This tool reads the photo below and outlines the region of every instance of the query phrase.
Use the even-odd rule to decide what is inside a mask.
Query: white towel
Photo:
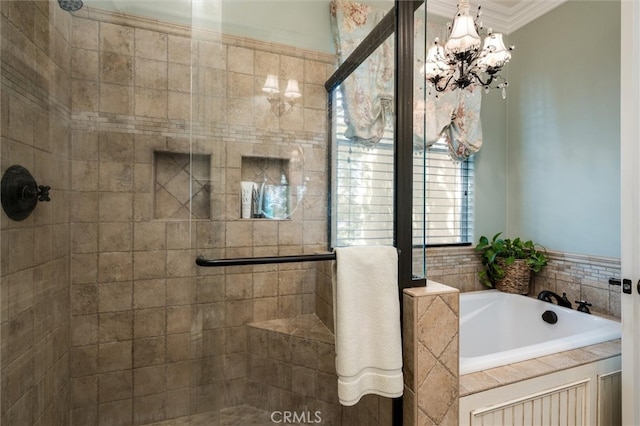
[[[357,247],[335,248],[336,258],[333,269],[333,285],[336,368],[338,379],[338,392],[339,400],[342,405],[349,406],[356,404],[363,395],[372,393],[387,397],[400,397],[403,392],[402,357],[397,269],[397,248],[385,246],[374,247]]]

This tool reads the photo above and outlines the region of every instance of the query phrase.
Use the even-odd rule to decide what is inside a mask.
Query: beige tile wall
[[[405,425],[458,425],[459,367],[459,327],[458,323],[459,311],[459,293],[457,289],[434,282],[428,282],[426,287],[406,289],[403,295],[403,332],[404,372],[405,388],[403,410],[403,420]]]
[[[323,84],[333,67],[333,57],[252,40],[228,37],[164,23],[108,13],[85,7],[73,18],[72,47],[73,96],[71,246],[71,375],[73,424],[145,423],[195,412],[214,410],[244,402],[247,371],[247,323],[311,313],[315,310],[316,271],[314,263],[203,269],[194,265],[196,255],[214,258],[310,253],[326,249],[326,102]],[[275,157],[294,161],[294,152],[305,158],[290,177],[292,186],[309,177],[307,196],[291,220],[240,220],[240,190],[242,157]],[[209,220],[165,219],[153,213],[158,201],[154,186],[154,151],[184,155],[192,153],[209,157]],[[290,115],[276,117],[260,90],[267,74],[299,79],[303,99]],[[176,194],[190,184],[188,176],[174,181]]]
[[[1,172],[16,163],[27,168],[40,185],[51,185],[51,203],[39,203],[28,218],[19,222],[9,219],[4,212],[0,213],[1,234],[0,323],[1,349],[0,360],[0,421],[1,425],[68,424],[70,394],[69,379],[69,192],[70,188],[69,159],[70,133],[70,48],[71,16],[61,11],[55,2],[1,1],[0,5],[2,37],[1,66]]]
[[[576,300],[586,300],[593,304],[592,310],[602,313],[620,317],[620,287],[608,285],[609,278],[619,278],[621,273],[619,259],[575,254],[548,250],[549,264],[539,273],[533,275],[530,295],[536,295],[543,290],[551,290],[561,295],[564,291],[572,303]],[[480,258],[474,251],[474,247],[452,247],[448,248],[433,248],[427,249],[427,278],[457,288],[462,292],[481,290],[487,288],[479,282],[478,272],[482,270]]]
[[[316,314],[329,330],[334,331],[333,302],[332,277],[332,266],[330,262],[319,262],[317,272],[317,276],[315,310]]]
[[[576,309],[575,300],[587,300],[593,305],[590,309],[596,312],[614,316],[619,318],[621,314],[620,308],[621,286],[611,286],[608,282],[609,278],[621,278],[621,268],[620,259],[549,251],[549,265],[534,277],[531,294],[536,295],[543,290],[551,290],[562,296],[563,291]]]

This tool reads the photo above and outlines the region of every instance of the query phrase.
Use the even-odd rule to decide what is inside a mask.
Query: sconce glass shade
[[[303,95],[300,92],[299,88],[298,81],[294,79],[289,79],[288,82],[284,95],[286,98],[295,99],[299,98]]]
[[[493,33],[484,38],[483,54],[479,60],[479,64],[487,68],[494,68],[501,67],[511,59],[511,54],[504,44],[501,33]]]
[[[279,84],[278,77],[275,75],[269,74],[262,89],[263,92],[270,94],[276,94],[280,92],[279,88]]]
[[[279,77],[275,75],[269,74],[262,89],[267,95],[266,97],[271,107],[271,111],[278,116],[282,116],[292,112],[298,99],[302,97],[299,87],[298,81],[294,79],[289,79],[283,95],[280,95],[279,82]]]
[[[474,18],[469,13],[469,5],[468,1],[461,1],[458,8],[458,13],[454,20],[452,29],[445,47],[448,52],[459,53],[466,52],[479,49],[481,43],[481,39],[476,29]]]

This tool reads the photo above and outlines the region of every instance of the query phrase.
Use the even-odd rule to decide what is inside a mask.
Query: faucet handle
[[[577,310],[585,313],[589,313],[590,314],[589,306],[592,306],[592,304],[584,300],[577,300],[574,302],[578,304]]]

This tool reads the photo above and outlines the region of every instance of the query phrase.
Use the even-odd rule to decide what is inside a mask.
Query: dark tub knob
[[[550,324],[556,324],[558,320],[557,315],[555,312],[548,310],[542,314],[542,319],[546,322]]]

